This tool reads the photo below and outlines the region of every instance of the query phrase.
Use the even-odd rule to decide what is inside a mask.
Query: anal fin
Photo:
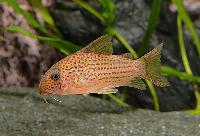
[[[129,87],[133,87],[141,90],[146,90],[146,86],[144,82],[143,82],[141,78],[137,77],[133,79],[133,81],[132,79],[128,85]]]

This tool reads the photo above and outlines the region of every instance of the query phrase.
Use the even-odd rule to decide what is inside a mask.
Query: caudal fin
[[[162,51],[163,44],[160,44],[159,46],[153,49],[153,50],[146,54],[142,57],[139,59],[144,62],[145,68],[144,67],[145,72],[143,74],[142,78],[146,79],[150,81],[154,84],[161,87],[164,87],[169,85],[169,83],[166,78],[166,77],[163,76],[161,72],[161,63],[160,59],[161,57],[161,49]]]

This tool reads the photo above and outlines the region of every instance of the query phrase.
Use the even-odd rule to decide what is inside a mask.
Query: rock
[[[137,109],[138,110],[129,109],[125,109],[111,102],[89,96],[75,95],[62,96],[62,102],[54,102],[48,98],[49,104],[45,103],[41,97],[40,97],[37,89],[25,88],[0,88],[0,135],[13,135],[17,136],[26,135],[56,135],[79,136],[106,136],[104,135],[115,136],[117,135],[122,136],[171,136],[196,136],[200,134],[199,130],[200,128],[200,116],[190,115],[183,112],[169,112],[164,113],[147,110]]]

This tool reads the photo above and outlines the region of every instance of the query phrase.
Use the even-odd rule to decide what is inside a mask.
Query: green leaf
[[[154,31],[157,24],[158,19],[159,17],[160,9],[162,1],[163,0],[153,0],[152,6],[151,8],[151,12],[150,14],[148,23],[146,33],[145,31],[145,35],[143,41],[143,42],[139,48],[139,53],[138,51],[139,56],[143,55],[144,52],[146,47],[147,47],[147,43],[148,45],[150,38],[151,40],[151,36]]]
[[[184,80],[194,83],[200,83],[200,77],[196,76],[191,76],[193,75],[188,74],[185,72],[181,72],[173,68],[166,66],[162,66],[161,69],[164,75],[169,76],[171,76],[179,78],[180,80]]]
[[[110,27],[113,26],[116,19],[116,7],[113,1],[114,0],[99,0],[99,2],[101,6],[101,11],[102,9],[101,13],[104,18],[105,18],[106,24],[106,25]]]
[[[30,0],[31,3],[33,7],[37,9],[39,12],[43,20],[48,24],[49,24],[54,31],[55,32],[60,35],[58,31],[54,21],[49,12],[47,8],[44,6],[43,5],[41,1],[42,0]]]
[[[153,85],[150,81],[146,80],[146,82],[148,86],[154,101],[154,103],[155,111],[159,111],[160,109],[159,103],[158,96],[155,89]]]
[[[46,28],[45,28],[37,21],[29,14],[30,13],[20,7],[18,3],[17,4],[16,0],[5,0],[2,2],[5,2],[10,6],[18,13],[22,15],[26,20],[26,21],[34,27],[38,29],[44,33],[50,35],[50,34]]]
[[[129,105],[119,98],[112,94],[107,94],[110,98],[120,105],[124,107],[131,107]]]
[[[186,52],[184,45],[183,35],[182,28],[182,22],[179,14],[177,17],[177,23],[178,33],[179,45],[182,59],[186,73],[190,75],[193,75],[191,68],[189,64],[189,63]],[[196,84],[192,84],[192,87],[194,91],[197,103],[196,104],[196,109],[200,109],[200,96],[199,89]]]
[[[125,39],[116,29],[112,28],[107,28],[105,31],[110,34],[116,36],[119,41],[125,46],[123,47],[126,47],[129,52],[133,55],[134,59],[138,58],[137,54],[133,48],[131,46]]]
[[[194,89],[195,93],[194,91],[195,94],[196,100],[196,110],[200,110],[200,91],[198,87],[198,86],[195,88]]]
[[[185,112],[189,114],[196,115],[200,115],[200,109],[197,110],[197,109],[193,110],[186,110]]]
[[[182,25],[181,19],[179,15],[177,17],[177,23],[178,33],[179,45],[182,59],[184,66],[185,69],[188,74],[192,75],[192,70],[191,70],[187,56],[187,53],[186,52],[183,38]]]
[[[52,46],[62,51],[63,52],[64,50],[68,51],[68,54],[78,51],[80,48],[80,47],[68,41],[63,40],[58,38],[41,36],[34,34],[27,30],[19,26],[8,26],[3,28],[8,31],[18,32],[26,36],[37,39],[43,41],[54,44],[55,45],[57,46]]]
[[[197,34],[193,24],[189,16],[184,7],[182,0],[171,0],[176,4],[178,12],[178,13],[181,18],[189,30],[191,34],[191,36],[196,46],[199,57],[200,55],[200,40]]]
[[[36,10],[37,8],[40,14],[44,20],[46,22],[52,26],[55,26],[55,24],[51,16],[48,11],[42,4],[41,0],[30,0],[30,1],[34,8],[35,6]]]
[[[70,51],[62,47],[62,45],[59,45],[61,44],[53,41],[47,41],[49,40],[45,41],[47,40],[44,41],[48,43],[48,44],[54,48],[58,49],[59,51],[66,55],[70,55],[72,53]]]
[[[77,4],[88,11],[89,12],[96,16],[100,21],[101,19],[101,22],[105,24],[105,20],[103,16],[97,11],[88,4],[85,2],[81,0],[73,0],[73,2]]]

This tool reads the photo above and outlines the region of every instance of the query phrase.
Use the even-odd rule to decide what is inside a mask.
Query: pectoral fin
[[[129,87],[133,87],[141,90],[146,90],[146,86],[144,82],[143,82],[141,78],[137,77],[138,78],[134,78],[133,81],[132,79],[128,85]]]
[[[81,48],[80,52],[90,51],[99,53],[103,54],[110,55],[113,53],[112,42],[111,43],[112,37],[109,35],[104,35],[98,38],[82,49]]]

